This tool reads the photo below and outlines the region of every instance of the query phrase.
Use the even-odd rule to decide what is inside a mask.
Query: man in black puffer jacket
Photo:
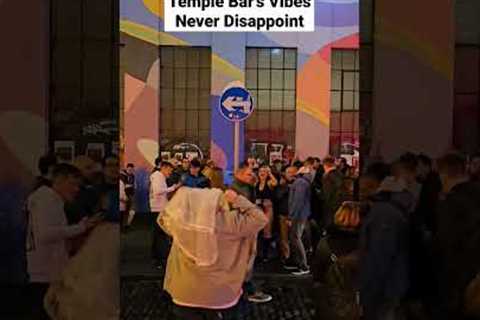
[[[468,285],[480,271],[480,183],[470,181],[466,170],[466,162],[462,155],[452,153],[445,156],[438,161],[439,171],[443,186],[444,198],[440,203],[438,214],[438,225],[434,243],[435,247],[438,276],[437,280],[439,287],[438,313],[434,318],[440,320],[454,319],[459,320],[468,319],[463,311],[465,291]]]
[[[409,253],[408,239],[409,235],[408,213],[414,201],[413,196],[408,192],[405,184],[392,177],[388,177],[382,183],[377,193],[371,198],[372,204],[363,224],[361,232],[361,245],[362,255],[361,259],[360,292],[361,299],[365,314],[365,319],[370,320],[386,319],[389,315],[393,319],[397,319],[397,313],[408,289],[409,281],[408,277],[409,271],[408,259]]]

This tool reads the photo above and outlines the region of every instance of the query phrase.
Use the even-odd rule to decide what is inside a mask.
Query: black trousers
[[[0,319],[28,319],[30,314],[30,304],[27,284],[0,284]]]
[[[153,221],[151,222],[152,226],[152,243],[151,250],[152,260],[157,263],[165,264],[167,260],[170,250],[171,244],[171,240],[169,236],[161,229],[157,222],[157,220],[159,213],[157,212],[152,212],[151,215]]]
[[[30,303],[29,309],[31,317],[27,319],[44,320],[49,320],[50,318],[45,310],[44,305],[44,299],[49,287],[49,283],[30,283],[27,290]]]

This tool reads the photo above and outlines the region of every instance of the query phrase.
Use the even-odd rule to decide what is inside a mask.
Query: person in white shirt
[[[77,224],[68,226],[64,208],[65,202],[73,200],[78,192],[81,178],[81,174],[79,170],[69,164],[59,164],[53,170],[51,187],[43,185],[28,197],[26,206],[28,219],[27,238],[27,263],[30,280],[29,291],[31,302],[32,314],[35,314],[35,319],[49,319],[43,307],[43,299],[51,283],[59,280],[69,260],[69,240],[84,233],[94,226],[93,221],[85,217]]]
[[[168,202],[168,194],[176,190],[180,186],[178,184],[168,187],[167,184],[167,180],[173,172],[173,165],[168,162],[163,162],[160,157],[155,160],[155,167],[150,177],[150,193],[149,195],[150,209],[152,217],[153,231],[151,253],[154,266],[158,269],[162,269],[165,262],[168,256],[170,248],[170,240],[166,233],[160,228],[156,222],[160,213],[164,210]]]

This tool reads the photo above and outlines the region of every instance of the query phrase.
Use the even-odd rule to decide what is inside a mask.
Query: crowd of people
[[[10,225],[11,232],[19,235],[14,243],[9,243],[12,249],[2,262],[2,273],[15,280],[10,285],[8,302],[2,310],[7,319],[59,319],[64,312],[72,314],[72,310],[63,309],[71,307],[69,303],[56,304],[55,299],[62,299],[52,287],[59,287],[65,279],[66,270],[71,264],[72,259],[82,251],[89,236],[100,226],[104,230],[114,231],[116,227],[104,228],[106,224],[114,226],[119,224],[118,194],[119,162],[117,156],[108,156],[97,162],[86,156],[79,156],[70,164],[60,162],[55,155],[49,154],[39,159],[38,166],[40,174],[35,180],[27,195],[21,212],[12,212],[17,218],[15,224]],[[73,300],[87,312],[91,312],[99,307],[80,300]],[[71,295],[82,288],[69,288]],[[103,243],[96,243],[97,249],[101,251]],[[110,310],[111,315],[118,314],[119,310]],[[88,284],[87,278],[77,279]],[[97,277],[101,272],[100,263],[99,262]],[[47,302],[47,295],[51,297],[52,301]]]
[[[250,303],[267,303],[275,297],[259,289],[253,276],[260,265],[279,265],[294,277],[314,276],[313,296],[318,316],[324,319],[460,319],[476,319],[479,313],[480,261],[480,153],[467,157],[454,151],[434,160],[422,154],[406,153],[393,162],[372,161],[361,170],[349,166],[346,160],[328,156],[323,159],[312,157],[287,163],[278,159],[269,165],[250,156],[234,173],[233,183],[225,185],[223,171],[212,160],[186,159],[173,163],[157,158],[149,180],[149,202],[152,231],[151,256],[155,267],[165,272],[164,289],[171,295],[176,314],[183,319],[220,319],[222,310],[232,307],[244,296]],[[108,156],[99,163],[85,156],[78,156],[72,164],[60,163],[54,155],[47,155],[39,160],[40,173],[28,194],[14,234],[22,234],[10,246],[1,268],[11,281],[7,291],[12,295],[4,314],[24,313],[24,318],[51,319],[53,312],[46,309],[46,297],[54,284],[59,282],[71,261],[81,252],[89,235],[103,223],[121,225],[128,232],[135,214],[135,166],[130,163],[120,171],[118,157]],[[25,296],[31,308],[23,310],[15,297]]]
[[[272,296],[260,290],[253,281],[255,266],[259,264],[279,261],[286,270],[296,277],[310,274],[309,261],[313,258],[314,249],[328,226],[332,221],[335,210],[344,201],[353,199],[355,182],[355,169],[348,166],[345,159],[326,158],[322,161],[312,157],[305,160],[286,163],[279,160],[270,165],[261,163],[251,156],[240,167],[234,174],[234,182],[230,185],[223,185],[223,171],[211,160],[202,161],[195,159],[173,163],[156,159],[154,171],[150,174],[150,204],[153,228],[152,257],[155,266],[159,269],[168,269],[167,264],[169,249],[172,245],[170,235],[161,228],[158,223],[174,194],[183,187],[203,189],[215,189],[226,190],[241,196],[260,209],[266,219],[265,225],[261,230],[255,249],[256,255],[248,269],[244,281],[243,290],[249,302],[260,303],[271,301]],[[328,213],[322,216],[320,212]]]
[[[319,247],[319,255],[316,264],[318,280],[326,282],[328,286],[319,286],[319,313],[326,314],[325,318],[340,319],[338,309],[331,308],[340,302],[347,305],[358,303],[364,319],[474,319],[478,318],[478,300],[473,300],[474,291],[478,299],[480,261],[478,253],[480,248],[480,204],[479,155],[473,155],[468,159],[462,154],[451,152],[435,161],[422,154],[406,153],[392,163],[377,161],[366,166],[359,178],[358,202],[354,203],[361,221],[357,228],[346,229],[342,221],[337,221],[327,230],[328,236],[321,241],[327,243]],[[350,282],[348,286],[342,286],[337,279],[333,281],[328,272],[332,265],[343,269],[343,280]],[[358,318],[360,311],[350,307],[347,318]],[[349,205],[344,203],[337,211],[336,216],[350,210]],[[346,288],[339,298],[332,298],[332,293]],[[330,260],[332,252],[338,259]],[[351,294],[355,290],[357,295]]]
[[[255,261],[249,264],[243,282],[243,291],[250,302],[258,303],[271,301],[273,297],[257,288],[252,277],[258,264],[280,263],[287,272],[300,277],[313,273],[314,280],[319,283],[317,295],[317,311],[328,319],[466,319],[470,302],[465,300],[467,290],[472,297],[478,288],[480,264],[480,155],[473,155],[468,158],[452,151],[439,159],[433,160],[422,154],[406,153],[392,163],[375,161],[366,166],[359,175],[359,168],[351,168],[344,160],[327,156],[322,160],[312,157],[287,163],[276,161],[270,165],[260,163],[252,157],[247,159],[234,174],[232,185],[223,185],[222,179],[212,180],[212,171],[221,178],[222,174],[212,161],[184,160],[177,165],[157,159],[155,168],[150,178],[150,202],[155,229],[151,256],[159,269],[166,268],[171,240],[167,227],[161,228],[162,215],[172,196],[183,186],[202,189],[218,188],[242,197],[260,209],[265,220],[256,237]]]

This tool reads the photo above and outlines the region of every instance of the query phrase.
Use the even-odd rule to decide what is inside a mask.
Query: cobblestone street
[[[122,262],[121,269],[122,277],[121,290],[122,320],[177,320],[172,317],[169,311],[169,299],[161,289],[162,283],[162,273],[151,266],[149,247],[151,236],[148,226],[148,222],[145,215],[137,215],[132,231],[122,236]],[[242,300],[236,307],[225,314],[225,319],[236,320],[305,320],[314,319],[314,312],[313,303],[309,297],[309,290],[312,284],[310,276],[298,278],[293,277],[281,270],[275,261],[269,265],[261,265],[255,268],[255,279],[257,284],[266,292],[273,296],[273,301],[265,304],[252,304]]]
[[[243,301],[235,308],[225,314],[225,319],[234,320],[285,320],[289,319],[294,320],[307,320],[314,319],[314,313],[313,304],[308,295],[308,285],[305,284],[297,286],[290,284],[286,286],[277,286],[272,283],[265,283],[263,287],[265,291],[273,295],[274,299],[270,303],[262,304],[253,304]],[[167,296],[161,291],[161,282],[152,280],[124,279],[122,282],[122,320],[164,320],[162,319],[174,320],[169,311],[169,302]]]

